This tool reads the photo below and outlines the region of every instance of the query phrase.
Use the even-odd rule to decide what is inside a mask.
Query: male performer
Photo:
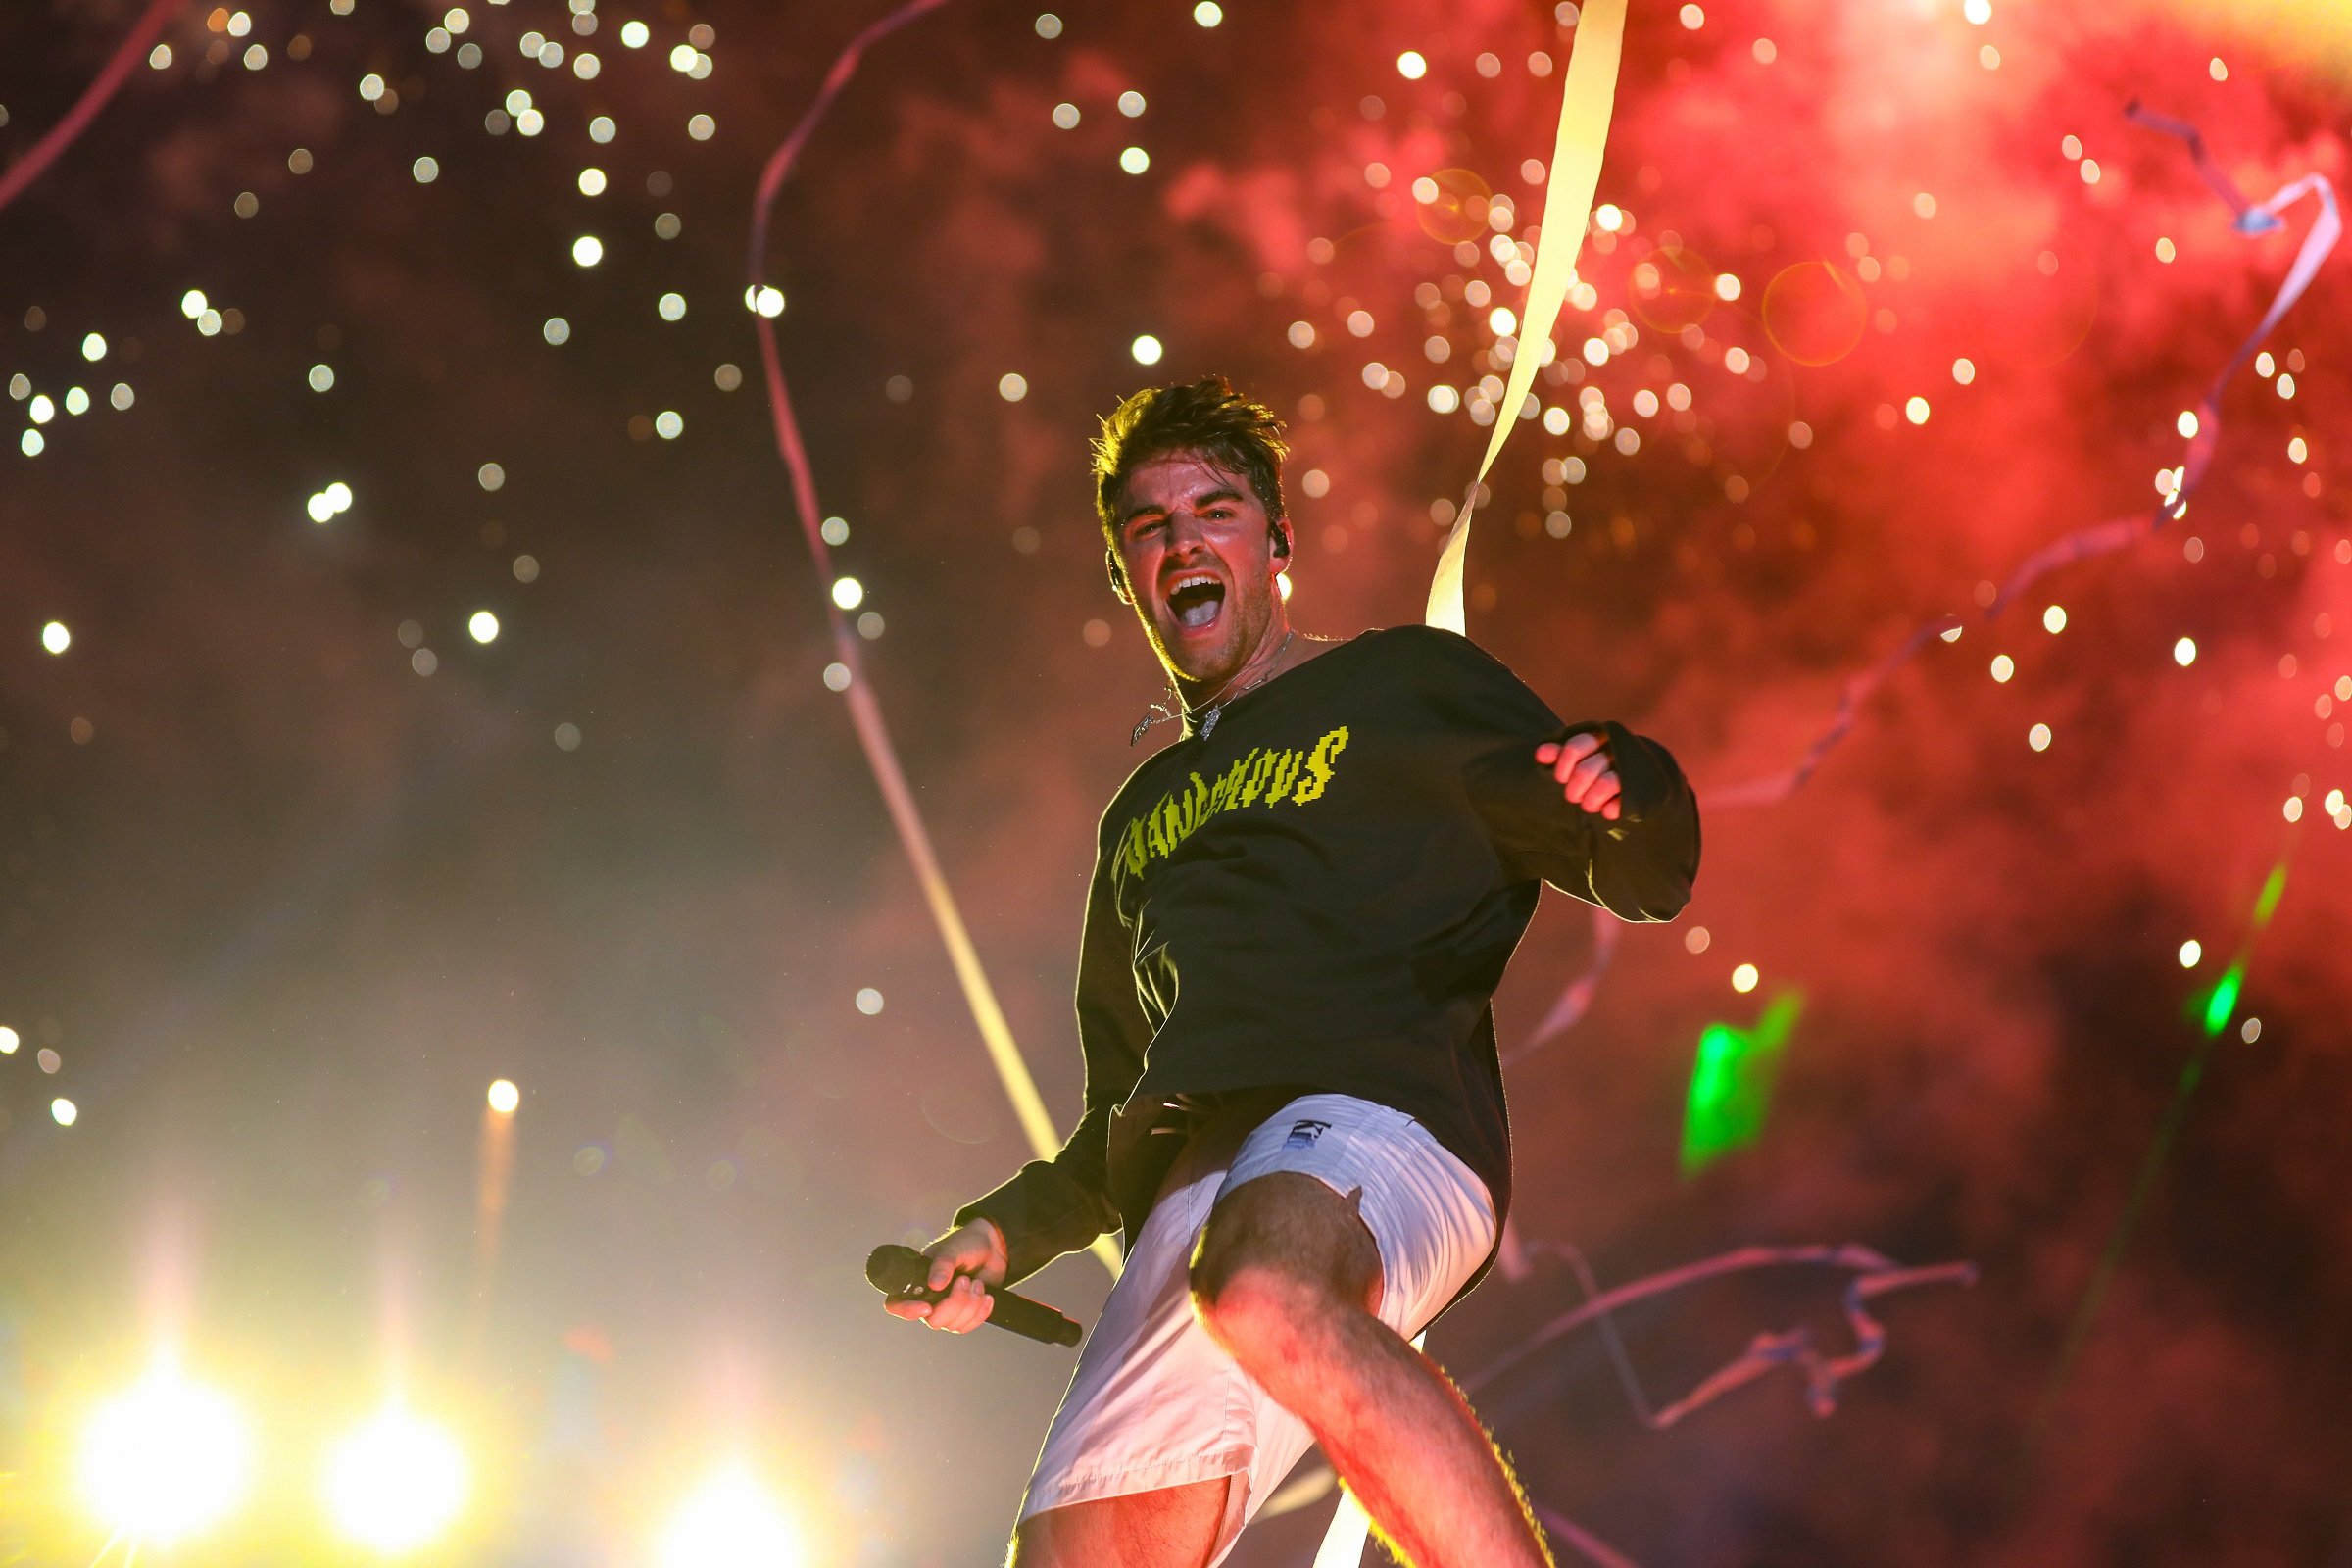
[[[1133,394],[1104,422],[1094,465],[1111,591],[1132,608],[1175,686],[1181,733],[1133,773],[1102,816],[1085,920],[1076,1009],[1086,1067],[1085,1113],[1063,1149],[964,1208],[928,1252],[940,1300],[889,1308],[957,1334],[981,1325],[993,1304],[981,1286],[1011,1283],[1117,1226],[1127,1237],[1126,1265],[1087,1342],[1025,1495],[1011,1547],[1015,1568],[1202,1568],[1215,1563],[1311,1441],[1317,1443],[1396,1552],[1417,1568],[1529,1568],[1551,1561],[1506,1463],[1447,1377],[1407,1342],[1482,1276],[1494,1253],[1511,1169],[1491,997],[1546,883],[1636,922],[1670,920],[1688,902],[1700,852],[1696,803],[1669,753],[1612,721],[1566,725],[1501,663],[1453,633],[1411,625],[1331,642],[1293,631],[1280,588],[1294,549],[1279,471],[1288,452],[1277,417],[1214,378]]]

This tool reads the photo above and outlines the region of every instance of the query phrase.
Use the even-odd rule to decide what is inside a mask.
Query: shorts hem
[[[1245,1477],[1255,1455],[1254,1447],[1243,1446],[1201,1456],[1139,1465],[1120,1470],[1060,1477],[1049,1483],[1032,1483],[1020,1505],[1020,1521],[1052,1508],[1160,1490],[1239,1475]]]

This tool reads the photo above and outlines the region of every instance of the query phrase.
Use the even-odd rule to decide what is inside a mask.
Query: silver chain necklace
[[[1296,629],[1287,631],[1274,659],[1263,672],[1237,689],[1222,689],[1211,702],[1199,708],[1185,707],[1180,694],[1171,682],[1170,694],[1178,706],[1174,710],[1155,702],[1131,732],[1131,747],[1138,744],[1148,730],[1156,723],[1177,718],[1181,714],[1186,720],[1198,720],[1197,737],[1204,740],[1212,733],[1225,707],[1235,700],[1271,678],[1280,669]]]

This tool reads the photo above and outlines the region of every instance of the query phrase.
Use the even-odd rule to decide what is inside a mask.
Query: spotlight
[[[346,1437],[333,1450],[325,1473],[326,1495],[336,1526],[350,1541],[387,1557],[415,1550],[442,1534],[455,1517],[466,1494],[463,1453],[447,1432],[394,1404]]]
[[[736,1464],[715,1474],[684,1501],[662,1542],[661,1562],[663,1568],[799,1568],[808,1560],[799,1530],[779,1502],[745,1467]]]
[[[86,1498],[107,1523],[143,1541],[168,1544],[199,1532],[225,1516],[242,1500],[250,1478],[251,1441],[245,1419],[221,1393],[188,1382],[172,1363],[163,1360],[138,1384],[100,1406],[85,1429],[80,1456],[80,1475]]]

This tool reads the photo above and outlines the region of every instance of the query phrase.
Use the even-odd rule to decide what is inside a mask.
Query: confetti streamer
[[[942,939],[988,1054],[1030,1145],[1041,1158],[1051,1158],[1061,1144],[979,959],[904,773],[880,707],[865,676],[859,644],[844,612],[827,594],[824,607],[836,660],[850,674],[845,696],[856,734]],[[830,67],[815,98],[764,166],[758,185],[751,225],[747,299],[758,302],[764,287],[765,255],[772,205],[807,142],[870,45],[944,4],[946,0],[909,0],[858,32]],[[755,307],[755,320],[778,452],[789,472],[793,501],[821,585],[835,578],[808,459],[792,406],[771,318]],[[1115,1243],[1103,1236],[1091,1249],[1116,1276],[1119,1267]]]
[[[1462,587],[1471,519],[1479,490],[1517,420],[1574,275],[1574,268],[1590,219],[1619,74],[1626,0],[1593,0],[1583,9],[1563,88],[1563,100],[1546,185],[1545,204],[1516,354],[1485,454],[1441,554],[1427,601],[1425,623],[1467,636]]]
[[[187,0],[154,0],[66,115],[0,177],[0,210],[5,208],[66,151],[98,115],[163,29],[184,6]]]
[[[2310,196],[2320,209],[2285,277],[2259,322],[2211,381],[2198,402],[2195,433],[2188,438],[2179,483],[2152,511],[2086,525],[2037,550],[2013,569],[1980,618],[1989,622],[2043,576],[2060,566],[2131,547],[2184,514],[2190,496],[2206,477],[2219,442],[2221,391],[2302,296],[2340,239],[2343,227],[2332,183],[2320,173],[2305,174],[2259,203],[2250,202],[2215,162],[2199,131],[2189,123],[2147,110],[2133,99],[2124,112],[2133,122],[2180,139],[2186,145],[2200,176],[2232,211],[2235,229],[2251,237],[2282,228],[2282,213]],[[1851,731],[1869,698],[1885,680],[1933,639],[1953,640],[1966,623],[1960,615],[1944,615],[1921,625],[1872,666],[1848,679],[1831,723],[1811,742],[1793,766],[1773,774],[1702,792],[1710,809],[1778,804],[1804,785],[1828,753]],[[1509,1060],[1522,1056],[1580,1021],[1606,970],[1612,948],[1596,942],[1594,958],[1584,973],[1570,983],[1544,1021]],[[1605,915],[1596,914],[1596,928],[1604,928]]]
[[[1589,1323],[1601,1322],[1618,1356],[1624,1353],[1609,1319],[1614,1312],[1634,1302],[1677,1291],[1704,1280],[1764,1267],[1798,1266],[1835,1268],[1854,1274],[1845,1291],[1844,1312],[1856,1346],[1842,1355],[1825,1354],[1812,1346],[1809,1330],[1759,1333],[1744,1352],[1703,1380],[1692,1392],[1661,1410],[1653,1410],[1625,1363],[1624,1375],[1635,1415],[1652,1430],[1665,1430],[1728,1393],[1784,1366],[1793,1366],[1803,1375],[1808,1404],[1817,1417],[1833,1414],[1839,1384],[1876,1363],[1886,1351],[1886,1333],[1866,1305],[1880,1296],[1924,1285],[1976,1283],[1977,1266],[1965,1261],[1907,1268],[1861,1245],[1750,1246],[1660,1272],[1605,1292],[1596,1292],[1580,1256],[1573,1256],[1589,1299],[1536,1332],[1462,1385],[1472,1393],[1518,1367],[1540,1349]],[[1538,1249],[1573,1255],[1560,1248],[1540,1244]]]
[[[2048,572],[2069,564],[2125,549],[2184,514],[2190,498],[2209,472],[2221,426],[2220,398],[2226,384],[2299,300],[2341,237],[2342,225],[2333,186],[2316,172],[2292,181],[2261,203],[2250,203],[2216,164],[2194,125],[2145,109],[2134,99],[2124,110],[2131,122],[2183,141],[2202,178],[2232,211],[2235,229],[2253,237],[2282,228],[2281,213],[2312,196],[2320,209],[2285,277],[2257,325],[2210,381],[2197,405],[2194,433],[2189,434],[2179,483],[2150,511],[2082,527],[2037,550],[2013,569],[1982,615],[1987,623]],[[1957,633],[1962,617],[1945,616],[1922,626],[1872,668],[1850,681],[1833,722],[1790,770],[1707,794],[1711,806],[1766,805],[1785,799],[1805,781],[1824,755],[1850,730],[1862,703],[1889,673],[1933,638]]]

